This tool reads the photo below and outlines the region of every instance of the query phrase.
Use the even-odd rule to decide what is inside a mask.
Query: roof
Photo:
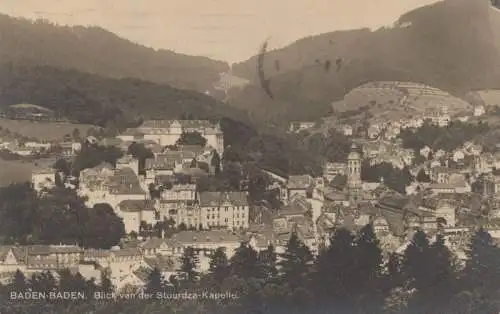
[[[170,257],[158,255],[159,256],[157,256],[153,258],[146,258],[144,259],[145,263],[151,267],[152,268],[156,268],[161,272],[171,271],[175,271],[180,268],[180,264],[178,260],[179,259],[174,259]]]
[[[199,203],[201,207],[214,207],[221,206],[224,202],[228,202],[235,206],[248,206],[248,197],[246,192],[203,192],[199,194]]]
[[[310,187],[313,184],[314,180],[310,175],[291,175],[293,176],[289,176],[287,186],[290,189],[306,189]]]
[[[79,247],[74,245],[32,245],[26,247],[28,255],[46,255],[56,253],[72,253],[83,252],[82,248]]]
[[[111,251],[112,254],[117,257],[128,256],[135,256],[142,255],[142,253],[139,247],[127,247],[119,250],[113,251]]]
[[[178,127],[191,129],[189,128],[212,128],[217,125],[207,120],[145,120],[142,125],[138,128],[165,128]]]
[[[173,235],[170,240],[179,244],[184,245],[192,243],[202,243],[225,242],[235,242],[239,243],[242,241],[242,237],[239,236],[226,230],[204,230],[202,231],[182,231]]]
[[[111,252],[112,251],[100,249],[85,249],[84,252],[84,259],[97,258],[105,258],[109,256]]]
[[[118,205],[121,211],[126,212],[130,212],[149,211],[153,211],[155,210],[154,206],[154,202],[151,200],[122,200]]]
[[[145,164],[145,169],[148,170],[174,170],[176,165],[176,160],[171,158],[166,157],[166,156],[159,155],[155,158],[150,158],[146,159]]]
[[[156,237],[153,237],[140,244],[140,247],[144,249],[152,249],[157,248],[161,245],[163,244],[167,244],[167,240],[165,239],[160,238]]]

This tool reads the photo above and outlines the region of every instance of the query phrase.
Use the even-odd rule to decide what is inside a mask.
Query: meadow
[[[20,120],[0,119],[0,126],[5,129],[8,129],[10,132],[17,133],[30,138],[35,138],[42,141],[55,141],[62,140],[64,136],[68,134],[71,135],[74,129],[79,129],[81,135],[85,135],[90,128],[95,127],[91,125],[83,124],[66,123],[46,122],[38,122],[26,120]]]

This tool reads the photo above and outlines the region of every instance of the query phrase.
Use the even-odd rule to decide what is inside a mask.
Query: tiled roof
[[[235,206],[248,206],[248,198],[246,192],[203,192],[199,194],[199,203],[201,207],[213,207],[220,206],[224,202],[228,202]]]
[[[128,212],[138,212],[143,210],[146,211],[151,211],[155,210],[154,206],[154,202],[151,200],[124,200],[118,204],[118,208],[119,207],[121,211]]]

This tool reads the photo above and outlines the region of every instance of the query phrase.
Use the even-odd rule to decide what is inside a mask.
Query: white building
[[[39,192],[44,189],[50,189],[54,187],[55,187],[56,173],[57,172],[53,169],[37,169],[32,172],[31,179],[32,185],[34,190],[38,192]]]
[[[207,120],[148,120],[135,129],[128,130],[117,137],[125,141],[133,141],[139,137],[145,140],[152,140],[163,146],[175,145],[177,141],[183,133],[198,132],[207,140],[206,145],[215,148],[219,154],[222,154],[224,149],[223,134],[219,123],[215,124]]]

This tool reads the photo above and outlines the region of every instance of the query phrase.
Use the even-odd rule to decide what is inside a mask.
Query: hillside
[[[101,28],[95,27],[74,27],[58,26],[46,21],[34,21],[6,16],[0,14],[0,63],[11,63],[32,66],[51,66],[66,69],[74,69],[84,72],[114,78],[135,78],[162,84],[167,84],[177,88],[195,90],[200,92],[213,91],[212,84],[219,79],[219,73],[228,70],[228,66],[225,62],[215,61],[205,57],[197,57],[184,55],[165,50],[156,50],[133,43]]]
[[[54,111],[57,116],[61,116],[80,123],[104,126],[123,126],[129,123],[136,123],[141,119],[175,119],[187,114],[202,118],[209,118],[223,116],[243,121],[247,118],[245,112],[228,106],[206,95],[192,91],[176,89],[167,85],[162,85],[136,79],[113,79],[71,70],[65,70],[44,66],[32,67],[7,64],[0,67],[0,111],[17,104],[31,104],[45,107]]]
[[[340,100],[346,92],[368,81],[403,81],[423,83],[460,96],[470,90],[500,88],[500,12],[491,7],[488,0],[448,0],[411,11],[404,15],[391,27],[372,31],[365,29],[327,33],[302,39],[284,48],[264,53],[263,76],[268,79],[273,99],[266,95],[258,82],[258,55],[233,67],[233,74],[253,81],[253,86],[248,86],[241,92],[233,92],[231,102],[234,106],[245,107],[251,106],[249,99],[260,99],[253,106],[253,110],[263,115],[286,113],[285,119],[310,119],[325,114],[331,101]]]

